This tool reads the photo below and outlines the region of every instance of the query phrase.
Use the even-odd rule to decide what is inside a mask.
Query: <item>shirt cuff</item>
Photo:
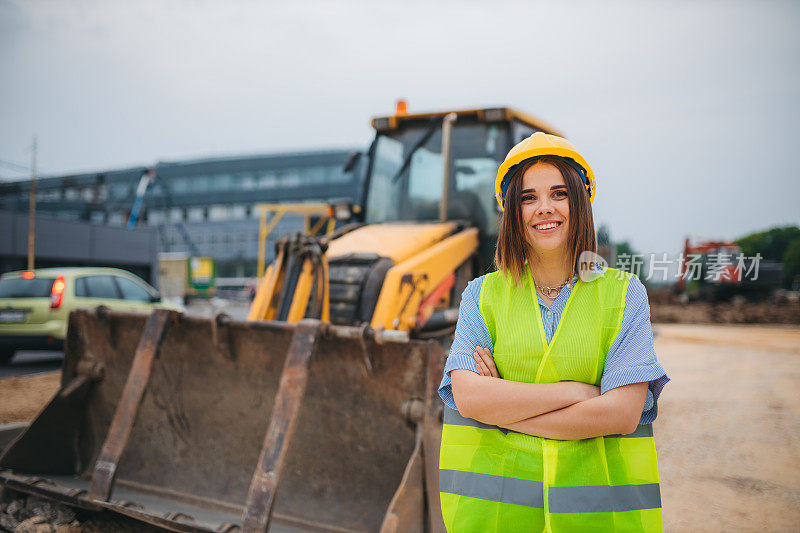
[[[438,390],[441,400],[450,408],[457,410],[452,392],[450,371],[457,369],[470,370],[478,374],[474,360],[471,355],[459,354],[451,354],[446,360],[444,372],[442,381]]]
[[[649,424],[656,420],[658,409],[658,399],[664,387],[670,380],[660,363],[656,362],[649,365],[626,367],[608,375],[604,375],[601,381],[601,394],[618,387],[648,381],[648,395],[646,399],[645,408],[640,419],[640,424]],[[649,401],[652,394],[652,406]]]

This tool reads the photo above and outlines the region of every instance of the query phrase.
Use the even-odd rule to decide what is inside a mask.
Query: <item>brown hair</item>
[[[522,177],[527,170],[537,164],[545,163],[554,166],[561,172],[566,186],[569,205],[569,232],[566,245],[571,257],[570,261],[576,275],[579,267],[578,262],[580,254],[585,251],[596,252],[596,239],[590,197],[582,180],[577,171],[559,157],[553,156],[542,156],[524,164],[511,178],[504,200],[504,210],[501,220],[495,257],[495,264],[497,269],[510,274],[517,284],[525,274],[525,263],[534,251],[527,239],[521,212],[521,199]]]

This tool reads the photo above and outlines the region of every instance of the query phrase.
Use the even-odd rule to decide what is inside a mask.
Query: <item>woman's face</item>
[[[522,178],[521,203],[521,212],[527,240],[535,250],[541,252],[566,251],[566,246],[569,227],[569,204],[566,184],[561,173],[555,166],[545,163],[537,163],[527,169]]]

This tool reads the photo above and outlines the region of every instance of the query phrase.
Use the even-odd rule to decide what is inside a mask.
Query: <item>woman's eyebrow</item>
[[[551,186],[550,190],[565,189],[566,189],[566,185],[564,184],[557,184],[559,185],[555,185]],[[535,192],[535,188],[531,189],[526,189],[520,190],[522,194]]]

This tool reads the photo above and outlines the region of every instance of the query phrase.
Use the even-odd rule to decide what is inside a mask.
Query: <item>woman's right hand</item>
[[[477,372],[482,376],[499,378],[500,377],[493,359],[493,356],[490,350],[479,346],[476,346],[475,352],[473,354],[473,359],[475,360]]]

